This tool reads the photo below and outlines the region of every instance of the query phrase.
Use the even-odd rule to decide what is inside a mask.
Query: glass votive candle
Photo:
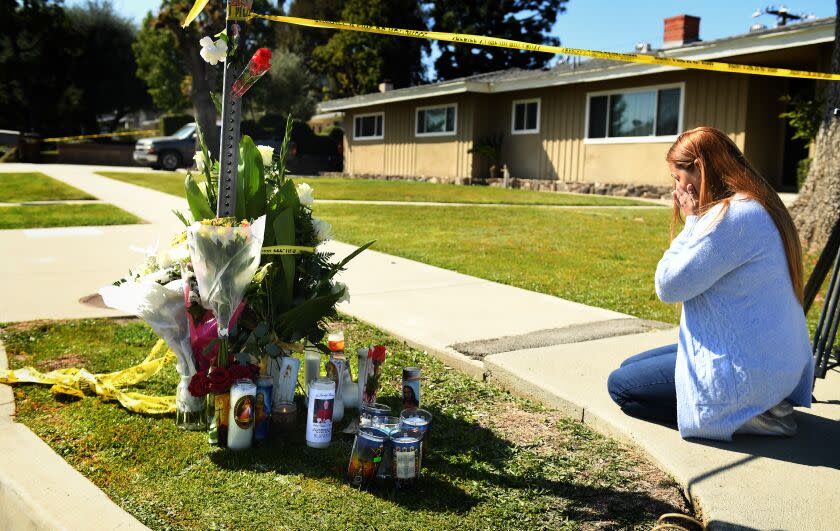
[[[348,468],[348,480],[353,487],[365,488],[372,481],[381,462],[384,450],[384,443],[389,437],[384,431],[374,428],[360,428],[356,434]]]
[[[402,411],[400,415],[400,427],[404,430],[418,430],[421,435],[423,443],[423,452],[428,448],[428,433],[432,420],[432,413],[422,409],[410,408]]]
[[[396,488],[401,489],[413,488],[420,476],[422,436],[418,430],[399,430],[391,435],[391,447],[392,457],[391,472]]]
[[[360,426],[364,427],[371,426],[375,418],[388,417],[391,413],[391,407],[387,405],[378,403],[362,403],[360,407]]]
[[[274,405],[271,415],[272,422],[271,431],[274,433],[289,433],[293,431],[296,425],[297,419],[297,405],[293,402],[281,402]]]
[[[391,456],[392,450],[390,436],[400,430],[400,423],[401,419],[398,417],[388,416],[386,417],[375,417],[372,421],[372,427],[381,431],[387,435],[384,445],[384,449],[382,461],[377,470],[376,477],[382,479],[386,479],[391,477]]]

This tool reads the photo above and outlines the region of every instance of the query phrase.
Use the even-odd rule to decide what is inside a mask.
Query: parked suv
[[[150,166],[155,169],[163,169],[173,171],[182,166],[192,166],[195,152],[196,123],[188,123],[182,127],[171,136],[156,137],[141,139],[136,142],[133,158],[138,164]]]

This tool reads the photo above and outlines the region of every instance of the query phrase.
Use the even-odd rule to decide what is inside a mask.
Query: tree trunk
[[[790,210],[806,251],[816,252],[824,247],[834,226],[840,219],[840,116],[834,116],[834,110],[840,108],[840,81],[828,81],[826,88],[826,107],[822,123],[815,140],[815,153],[809,169],[808,176],[801,189],[797,200]],[[840,74],[840,17],[835,24],[835,41],[832,55],[831,72]],[[840,0],[837,0],[838,13],[840,11]]]
[[[204,134],[208,149],[214,159],[218,159],[220,144],[219,129],[216,124],[217,116],[216,108],[210,96],[210,92],[221,93],[219,85],[218,87],[216,70],[208,65],[199,55],[200,47],[196,39],[184,43],[183,47],[185,63],[192,78],[191,95],[195,117]]]

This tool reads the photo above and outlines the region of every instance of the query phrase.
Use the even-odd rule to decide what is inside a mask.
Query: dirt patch
[[[48,372],[53,370],[72,367],[77,368],[82,366],[84,362],[84,358],[78,354],[65,354],[58,357],[45,360],[37,364],[39,369],[45,372]]]

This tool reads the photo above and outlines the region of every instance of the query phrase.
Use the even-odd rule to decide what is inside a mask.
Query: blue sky
[[[615,0],[570,0],[567,5],[567,12],[559,16],[553,33],[559,36],[564,46],[612,51],[631,51],[637,42],[647,42],[659,48],[662,44],[664,18],[683,13],[701,17],[700,33],[702,39],[709,40],[747,32],[751,24],[760,22],[772,27],[775,23],[775,17],[763,16],[753,20],[751,15],[756,9],[768,5],[762,1],[731,0],[636,0],[632,2]],[[791,12],[812,14],[820,18],[835,15],[835,0],[794,0],[786,5]],[[160,4],[159,0],[111,0],[114,6],[128,17],[139,22],[149,10],[155,10]],[[86,0],[66,0],[67,5],[83,4]]]

